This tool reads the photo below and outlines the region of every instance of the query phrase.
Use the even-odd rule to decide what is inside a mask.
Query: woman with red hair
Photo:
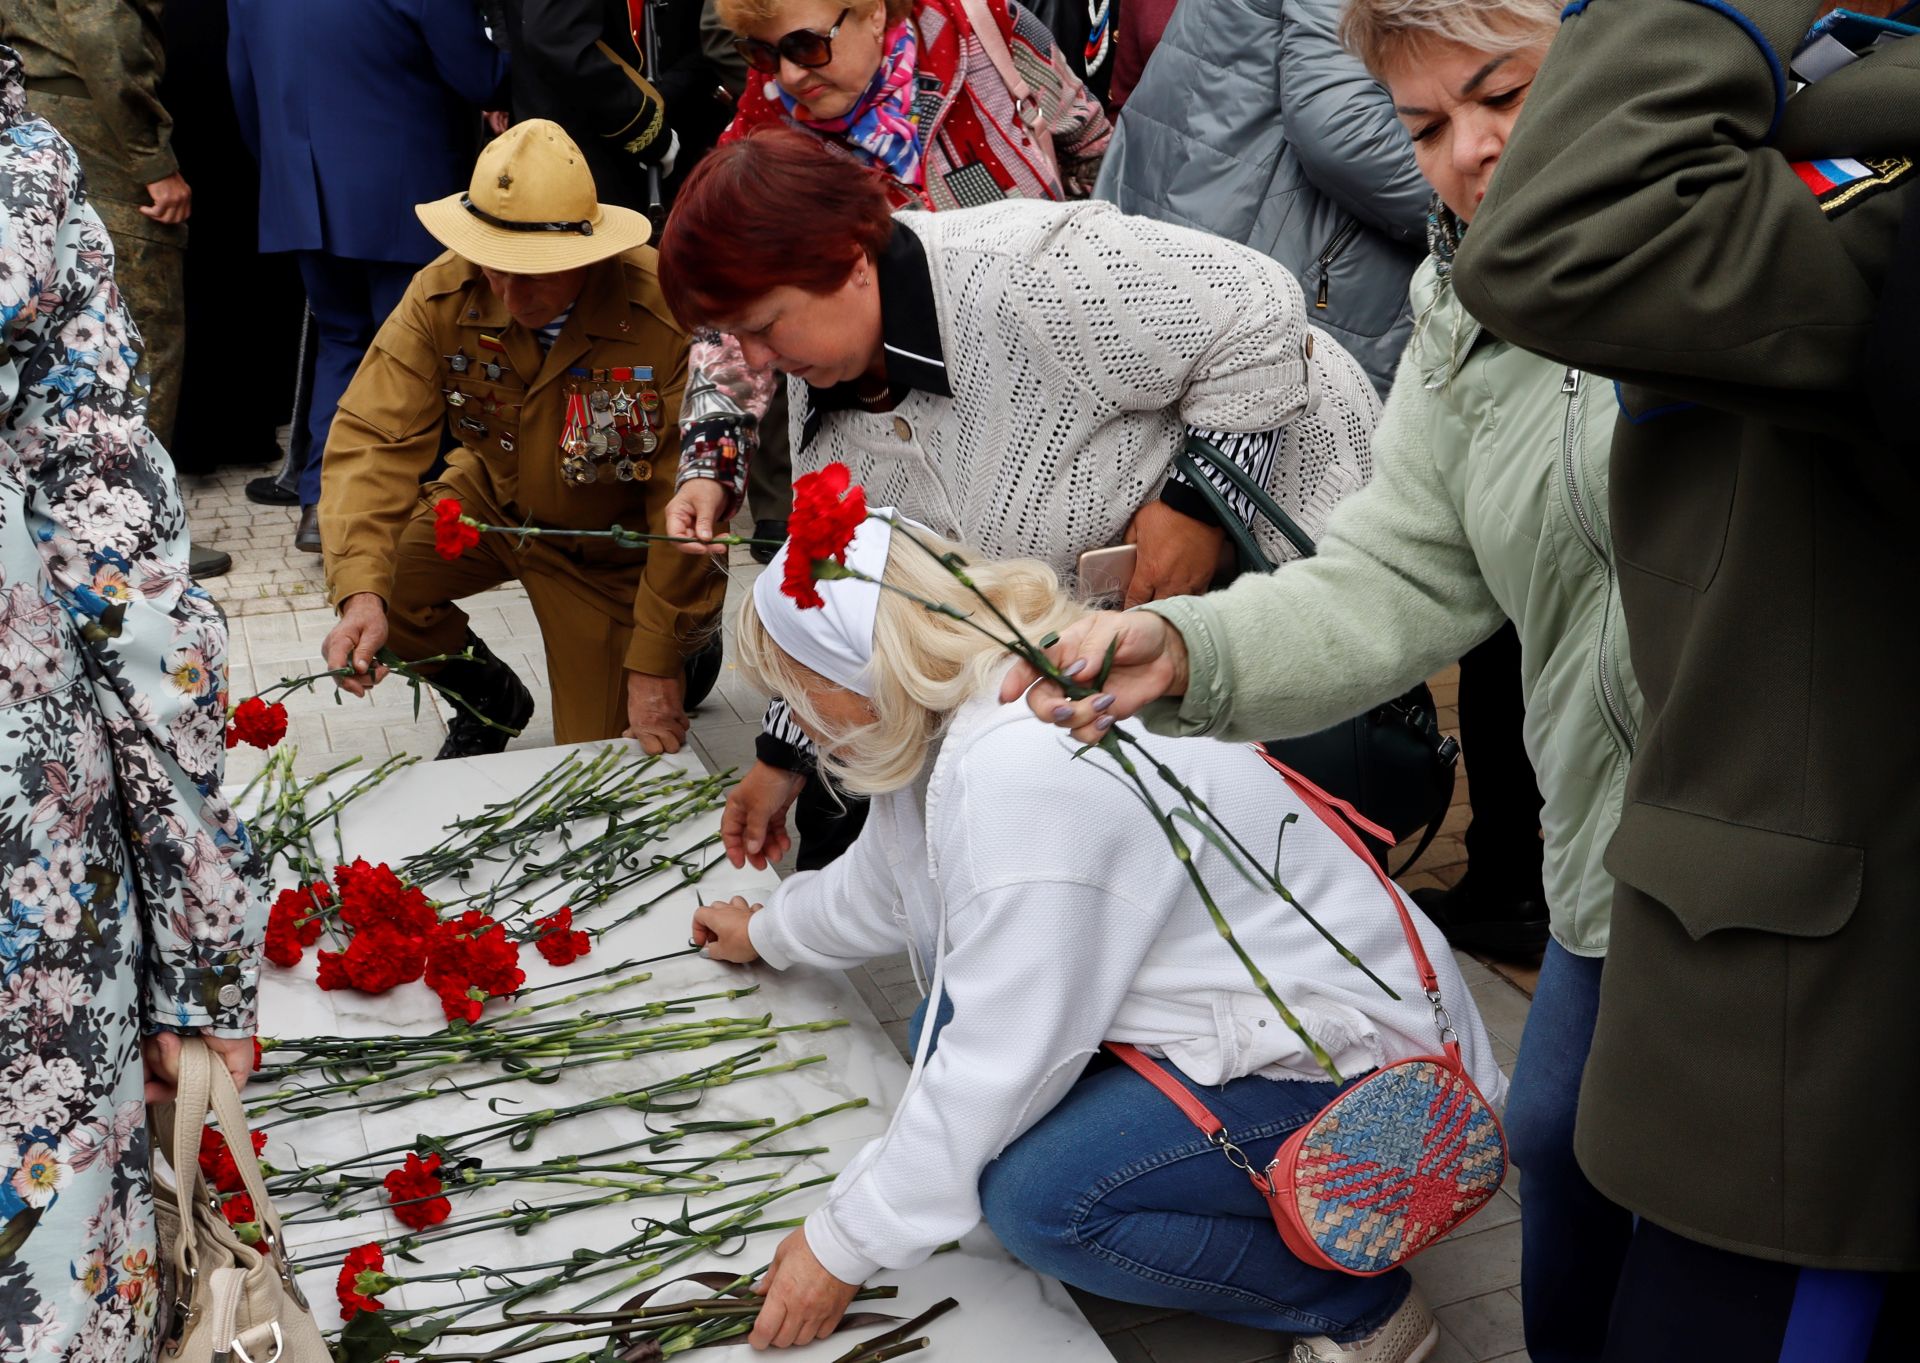
[[[1015,201],[955,213],[891,212],[886,183],[795,130],[769,129],[716,150],[687,179],[661,240],[661,280],[681,321],[734,334],[749,365],[788,375],[796,421],[795,472],[844,462],[871,498],[997,557],[1042,558],[1067,582],[1078,582],[1081,554],[1128,542],[1138,544],[1127,603],[1202,589],[1215,577],[1226,535],[1200,490],[1172,476],[1176,457],[1195,434],[1228,451],[1314,536],[1338,499],[1367,481],[1377,399],[1361,368],[1326,336],[1311,332],[1297,281],[1268,257],[1230,241],[1118,212],[1110,204]],[[760,761],[731,796],[723,831],[730,856],[762,864],[785,850],[785,813],[801,787],[778,745],[763,741]],[[693,534],[722,510],[730,489],[696,464],[681,468],[682,488],[666,515],[670,533]],[[1279,562],[1294,552],[1262,522],[1265,556]]]

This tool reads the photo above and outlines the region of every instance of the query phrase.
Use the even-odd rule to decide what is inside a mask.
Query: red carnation
[[[340,919],[349,927],[357,931],[385,926],[407,937],[423,937],[437,924],[437,915],[422,890],[403,881],[384,863],[372,866],[362,858],[348,865],[337,867],[334,876],[340,895]]]
[[[824,603],[814,586],[818,564],[831,560],[844,566],[848,547],[868,513],[864,488],[852,483],[846,465],[836,462],[794,481],[782,591],[803,609],[823,607]]]
[[[283,704],[276,702],[268,704],[257,695],[242,701],[232,713],[225,737],[225,745],[229,750],[243,742],[262,749],[269,749],[285,737],[288,727],[288,714]]]
[[[382,1182],[390,1196],[394,1216],[410,1229],[421,1230],[445,1221],[451,1213],[450,1200],[441,1195],[444,1185],[437,1173],[442,1163],[440,1154],[431,1154],[423,1161],[417,1154],[409,1153],[403,1166],[386,1174]]]
[[[304,948],[317,942],[321,934],[325,905],[331,897],[323,881],[298,889],[281,890],[270,910],[265,942],[265,953],[270,961],[284,968],[290,968],[302,959]]]
[[[216,1128],[209,1126],[204,1128],[197,1158],[202,1175],[217,1191],[224,1193],[236,1193],[244,1189],[244,1183],[230,1149],[222,1133]],[[250,1134],[256,1156],[263,1149],[267,1138],[263,1132],[255,1132]]]
[[[379,1311],[385,1308],[376,1296],[396,1285],[395,1281],[384,1273],[384,1255],[378,1243],[368,1242],[349,1251],[339,1272],[336,1289],[343,1321],[349,1321],[361,1311]]]
[[[426,984],[439,996],[448,1020],[477,1021],[481,999],[516,993],[526,978],[518,963],[518,947],[492,918],[475,910],[467,910],[459,919],[439,924],[431,934],[425,971]]]
[[[564,966],[589,953],[592,945],[591,937],[583,931],[572,930],[572,909],[566,905],[556,913],[537,921],[535,927],[537,934],[535,943],[540,954],[553,966]]]
[[[459,559],[465,551],[480,543],[481,533],[464,515],[459,499],[445,498],[435,504],[435,549],[440,556],[450,561]]]

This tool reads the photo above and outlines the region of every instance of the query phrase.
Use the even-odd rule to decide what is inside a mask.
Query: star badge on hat
[[[594,179],[577,144],[554,122],[537,118],[516,124],[487,144],[478,156],[468,191],[416,206],[416,216],[436,239],[459,255],[486,268],[514,274],[552,274],[587,266],[647,243],[652,230],[646,218],[638,212],[598,201]]]

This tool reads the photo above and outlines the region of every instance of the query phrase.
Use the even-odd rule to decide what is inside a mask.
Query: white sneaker
[[[1393,1316],[1372,1334],[1347,1344],[1338,1344],[1326,1336],[1304,1337],[1296,1340],[1290,1363],[1420,1363],[1432,1353],[1439,1340],[1440,1328],[1416,1286]]]

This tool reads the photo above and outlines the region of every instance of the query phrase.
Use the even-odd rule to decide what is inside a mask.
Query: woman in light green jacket
[[[1613,887],[1602,858],[1618,820],[1641,707],[1629,660],[1607,519],[1607,468],[1616,407],[1611,385],[1514,347],[1483,330],[1459,303],[1448,280],[1453,251],[1482,196],[1554,27],[1556,6],[1538,0],[1349,0],[1342,36],[1388,87],[1436,196],[1427,257],[1411,283],[1415,328],[1373,440],[1376,477],[1335,511],[1315,556],[1209,596],[1168,599],[1131,613],[1097,615],[1070,630],[1051,653],[1057,663],[1091,673],[1116,635],[1120,641],[1104,695],[1070,705],[1048,684],[1027,693],[1034,711],[1090,740],[1133,712],[1159,731],[1243,740],[1312,733],[1399,694],[1513,620],[1521,637],[1526,744],[1544,798],[1545,882],[1553,932],[1513,1077],[1506,1129],[1523,1181],[1523,1306],[1529,1352],[1536,1363],[1597,1359],[1631,1218],[1592,1189],[1573,1160],[1572,1133],[1580,1076],[1592,1035]],[[1019,668],[1002,698],[1013,699],[1033,675]]]

